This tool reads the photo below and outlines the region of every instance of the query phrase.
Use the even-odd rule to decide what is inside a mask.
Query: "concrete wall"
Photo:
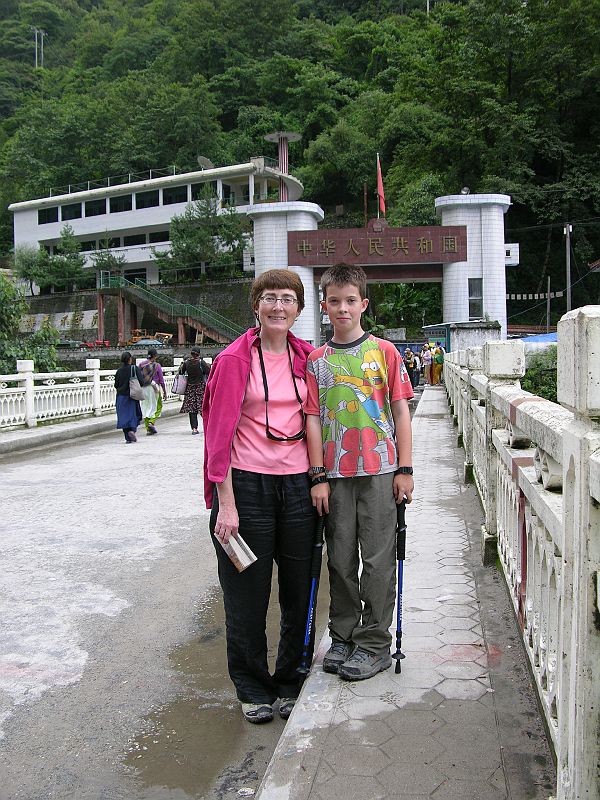
[[[248,302],[249,290],[252,279],[233,279],[230,283],[216,282],[208,282],[202,286],[196,285],[161,286],[160,290],[179,302],[204,305],[241,325],[251,326],[255,321]],[[31,297],[27,298],[31,315],[48,315],[69,314],[76,322],[80,319],[88,320],[94,315],[82,313],[88,311],[97,312],[97,295],[95,291],[78,291],[80,292]],[[115,343],[117,339],[117,305],[115,296],[105,295],[105,339]],[[176,334],[176,326],[167,324],[151,313],[139,308],[138,313],[137,327],[144,328],[153,334],[158,330]],[[85,327],[75,324],[61,330],[61,336],[72,339],[87,340],[98,338],[97,327]]]

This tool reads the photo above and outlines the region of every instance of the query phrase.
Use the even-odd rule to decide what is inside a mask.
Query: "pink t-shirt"
[[[290,442],[276,442],[267,438],[265,420],[265,395],[257,348],[251,347],[251,370],[242,406],[240,421],[233,439],[231,467],[259,473],[280,475],[307,472],[309,465],[306,440]],[[291,436],[299,432],[303,425],[302,413],[295,394],[288,352],[276,354],[263,351],[269,396],[268,411],[270,432],[276,436]],[[306,380],[296,378],[296,386],[304,406],[307,396]]]

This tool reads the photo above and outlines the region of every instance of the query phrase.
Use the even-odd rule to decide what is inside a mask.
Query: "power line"
[[[511,315],[511,316],[506,319],[512,319],[519,316],[534,310],[542,305],[545,305],[546,301],[543,302],[536,304],[524,310]],[[588,272],[583,275],[578,280],[571,284],[571,288],[577,285],[584,280],[589,277],[594,273]]]

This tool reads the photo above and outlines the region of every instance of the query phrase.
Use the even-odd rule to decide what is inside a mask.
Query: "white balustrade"
[[[490,342],[482,347],[447,354],[444,369],[449,402],[465,449],[465,477],[473,476],[485,513],[483,558],[489,562],[498,553],[522,634],[540,701],[557,757],[556,800],[600,800],[598,769],[600,742],[600,306],[588,306],[569,313],[559,323],[558,352],[558,405],[521,390],[519,378],[524,374],[523,344],[515,342]]]
[[[86,359],[86,370],[67,372],[35,373],[33,360],[17,361],[17,374],[0,375],[0,431],[26,426],[31,428],[42,422],[73,419],[90,415],[99,416],[108,413],[114,413],[116,397],[114,385],[115,370],[100,369],[100,359]],[[162,367],[168,396],[167,404],[180,402],[181,398],[171,394],[174,377],[182,359],[178,359],[174,367]]]

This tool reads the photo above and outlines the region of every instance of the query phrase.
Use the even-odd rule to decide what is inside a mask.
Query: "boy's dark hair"
[[[147,356],[150,357],[154,357],[158,355],[158,353],[157,349],[153,347],[149,347],[147,352]]]
[[[260,298],[265,291],[274,290],[278,289],[283,290],[288,289],[295,292],[298,301],[297,308],[300,313],[304,307],[304,287],[298,274],[288,269],[272,269],[263,273],[256,278],[251,286],[250,297],[250,303],[253,310],[257,308]]]
[[[367,298],[367,277],[362,267],[340,262],[326,270],[321,279],[320,284],[325,300],[327,297],[327,291],[328,287],[333,285],[338,286],[349,284],[356,287],[359,291],[361,299]]]
[[[120,359],[123,364],[128,364],[130,359],[132,358],[132,356],[131,352],[127,351],[123,351]]]
[[[200,355],[201,351],[199,347],[193,346],[190,352],[193,354]]]

